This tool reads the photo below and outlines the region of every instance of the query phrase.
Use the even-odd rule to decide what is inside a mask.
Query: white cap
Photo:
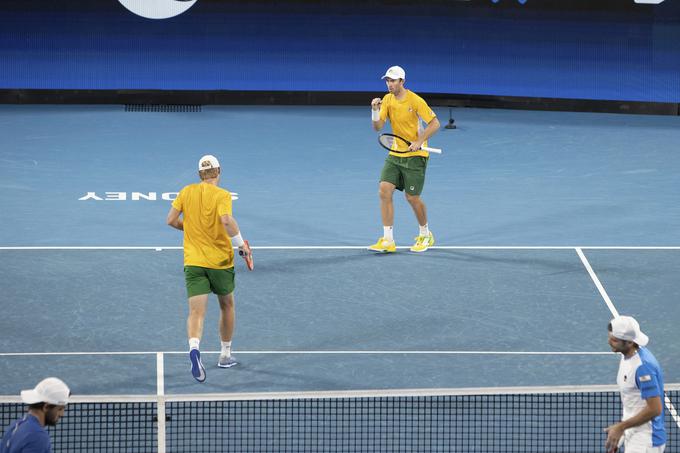
[[[215,168],[219,168],[220,166],[219,162],[215,156],[211,155],[206,155],[201,157],[199,161],[198,166],[199,171],[211,169]]]
[[[649,340],[648,336],[641,331],[638,322],[633,317],[627,316],[620,316],[611,320],[612,332],[612,336],[621,340],[632,341],[642,347],[646,346]]]
[[[66,384],[58,378],[52,377],[45,379],[38,383],[34,389],[20,391],[22,400],[25,404],[46,403],[55,405],[64,406],[68,403],[68,399],[70,394],[70,390]]]
[[[382,79],[388,78],[396,80],[397,79],[404,79],[405,81],[405,73],[404,69],[399,66],[393,66],[389,68],[388,69],[383,77],[382,75]]]

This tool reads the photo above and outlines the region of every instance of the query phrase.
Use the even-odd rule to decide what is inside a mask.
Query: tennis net
[[[74,397],[59,425],[50,429],[55,452],[273,452],[439,452],[598,453],[603,451],[605,436],[603,428],[619,420],[621,413],[619,394],[613,386],[585,387],[540,387],[518,388],[442,389],[366,392],[323,392],[110,397]],[[680,402],[680,385],[667,386],[666,425],[669,436],[666,453],[680,452],[680,419],[675,409]],[[23,414],[25,409],[15,397],[0,398],[0,421],[4,427]]]

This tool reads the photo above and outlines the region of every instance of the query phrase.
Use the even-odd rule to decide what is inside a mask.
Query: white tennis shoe
[[[224,355],[220,355],[218,363],[218,367],[223,368],[230,368],[238,364],[238,363],[233,356],[229,355],[230,356]]]

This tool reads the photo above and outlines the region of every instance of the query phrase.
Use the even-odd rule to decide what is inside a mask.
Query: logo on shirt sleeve
[[[645,376],[640,376],[639,380],[641,381],[639,382],[646,382],[651,381],[651,376],[649,375],[643,375]]]

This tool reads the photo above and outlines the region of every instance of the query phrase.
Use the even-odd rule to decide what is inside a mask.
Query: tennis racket
[[[394,134],[388,133],[384,133],[379,136],[379,142],[382,147],[392,152],[401,154],[406,153],[413,152],[408,150],[408,148],[411,144],[411,142],[402,137]],[[427,147],[422,147],[419,149],[432,153],[441,154],[443,149]]]
[[[252,271],[254,268],[254,263],[253,258],[252,251],[250,248],[248,240],[244,240],[245,246],[245,250],[239,250],[239,254],[245,261],[245,263],[249,271]]]

